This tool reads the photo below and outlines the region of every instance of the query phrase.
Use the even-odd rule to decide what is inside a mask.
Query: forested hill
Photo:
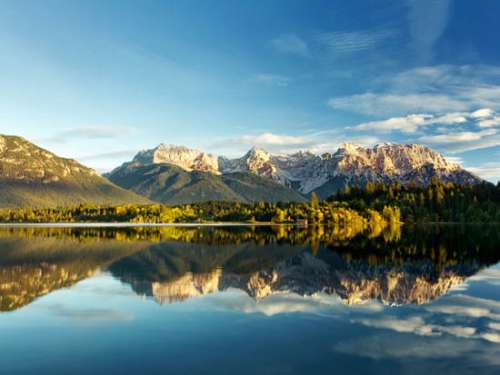
[[[328,202],[343,202],[351,208],[357,210],[363,210],[369,208],[376,210],[382,208],[387,205],[399,207],[403,222],[437,222],[500,223],[500,182],[496,185],[486,182],[475,185],[455,185],[451,183],[442,183],[435,179],[426,187],[418,187],[414,185],[404,187],[399,184],[388,185],[378,184],[368,184],[363,188],[349,187],[329,198]]]

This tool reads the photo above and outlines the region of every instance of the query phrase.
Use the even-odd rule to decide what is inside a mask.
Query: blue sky
[[[500,178],[500,74],[500,43],[497,35],[500,1],[486,0],[257,1],[15,1],[3,0],[0,14],[0,133],[21,135],[61,155],[75,158],[101,171],[108,170],[131,158],[139,150],[156,146],[160,142],[186,145],[219,154],[238,156],[254,145],[276,152],[290,152],[306,148],[315,152],[334,151],[341,142],[350,141],[366,145],[387,142],[423,143],[440,151],[489,180],[496,181]]]

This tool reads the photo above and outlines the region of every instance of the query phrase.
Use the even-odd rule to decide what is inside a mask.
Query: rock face
[[[140,152],[131,163],[126,163],[111,173],[110,177],[126,168],[136,168],[140,166],[162,164],[166,163],[175,165],[186,171],[204,171],[218,174],[248,173],[269,179],[305,195],[316,192],[320,198],[325,198],[348,185],[364,185],[369,182],[378,183],[398,183],[405,185],[412,183],[422,186],[428,185],[434,177],[444,182],[462,184],[478,184],[480,179],[462,168],[457,164],[449,162],[440,154],[425,146],[414,144],[403,145],[397,144],[384,144],[369,148],[347,143],[342,145],[336,152],[318,155],[308,152],[300,152],[288,155],[274,155],[260,148],[254,147],[241,158],[231,159],[215,156],[183,147],[161,145],[153,150]]]
[[[181,146],[160,144],[159,146],[151,150],[142,151],[138,153],[130,164],[131,167],[141,165],[162,164],[164,163],[176,165],[187,171],[194,171],[192,170],[211,172],[217,174],[219,173],[218,159],[214,156],[200,151]]]
[[[125,190],[114,185],[91,169],[84,166],[73,160],[62,158],[31,143],[21,137],[0,135],[0,207],[31,207],[38,206],[47,207],[71,205],[82,203],[116,204],[127,203],[148,203],[147,199]]]

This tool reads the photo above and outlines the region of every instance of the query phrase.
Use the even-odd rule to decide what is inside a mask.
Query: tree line
[[[459,185],[441,182],[435,177],[428,186],[424,187],[411,184],[405,187],[398,183],[390,185],[368,183],[363,187],[348,187],[328,199],[329,202],[343,202],[353,210],[363,210],[370,209],[379,210],[386,206],[398,207],[403,221],[409,223],[432,222],[483,223],[500,223],[500,182],[496,185],[486,182],[475,185]]]
[[[122,222],[159,224],[160,223],[202,223],[225,222],[260,223],[295,223],[307,225],[324,225],[347,226],[355,228],[357,232],[382,229],[386,227],[399,225],[401,221],[399,207],[385,206],[378,210],[369,208],[361,210],[353,209],[343,202],[319,202],[314,193],[308,203],[272,203],[262,202],[247,204],[235,202],[211,202],[169,206],[159,204],[145,205],[122,205],[118,206],[80,205],[72,207],[52,208],[37,208],[0,209],[0,221],[12,223],[87,222]]]

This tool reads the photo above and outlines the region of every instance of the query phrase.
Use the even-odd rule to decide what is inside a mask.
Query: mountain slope
[[[73,160],[61,158],[35,145],[20,137],[0,135],[0,207],[50,207],[74,205],[82,203],[107,204],[118,204],[133,203],[144,204],[149,202],[149,200],[134,193],[117,187],[91,169],[84,166]]]
[[[261,200],[273,202],[284,201],[303,201],[303,197],[291,189],[264,178],[245,173],[238,173],[219,176],[212,173],[199,171],[187,171],[177,166],[166,164],[139,165],[135,166],[128,164],[116,169],[107,176],[110,181],[122,187],[133,191],[155,201],[167,204],[177,204],[203,202],[212,200],[248,202]]]

